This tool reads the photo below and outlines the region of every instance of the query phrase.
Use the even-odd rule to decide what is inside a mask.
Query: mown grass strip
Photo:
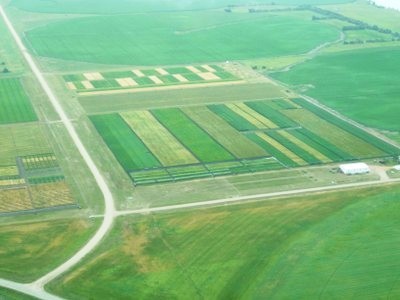
[[[336,145],[344,151],[357,158],[379,157],[385,155],[383,151],[350,133],[338,127],[307,110],[303,109],[290,109],[282,112],[285,114],[301,125],[301,126],[322,137],[331,143]]]
[[[89,117],[103,139],[123,168],[128,171],[152,168],[161,166],[158,160],[153,155],[140,139],[131,129],[118,114],[110,114],[106,115],[94,115]]]
[[[182,109],[184,113],[206,131],[211,136],[234,155],[238,158],[246,158],[268,156],[264,149],[251,141],[232,127],[220,117],[204,106],[198,106],[196,107],[188,107]]]
[[[17,79],[11,78],[13,79],[4,79],[0,80],[0,124],[27,122],[37,121],[38,119],[31,103],[20,81]]]
[[[202,162],[209,162],[231,160],[235,160],[234,156],[230,153],[190,119],[179,109],[175,108],[166,109],[152,110],[153,115],[184,145]]]
[[[380,149],[390,155],[400,155],[400,149],[383,141],[367,132],[339,118],[320,108],[305,100],[305,99],[298,98],[293,100],[294,102],[298,104],[322,118],[326,120],[344,130],[348,132],[370,144]]]
[[[235,128],[240,131],[246,131],[257,130],[258,128],[243,117],[237,114],[227,107],[226,105],[222,104],[217,104],[213,105],[209,105],[208,108],[215,113],[221,117],[231,125]]]
[[[130,112],[122,113],[120,114],[125,121],[163,165],[164,166],[169,166],[189,164],[194,164],[199,162],[167,129],[161,125],[149,111],[132,111]]]
[[[252,109],[262,115],[269,119],[277,125],[277,127],[282,128],[294,127],[298,125],[297,124],[286,116],[277,110],[271,107],[269,104],[270,101],[252,101],[250,102],[246,102],[245,104]]]

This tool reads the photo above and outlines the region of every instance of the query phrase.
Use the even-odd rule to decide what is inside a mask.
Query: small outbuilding
[[[400,165],[396,165],[395,167],[394,165],[394,169],[398,171],[400,171]]]
[[[370,169],[368,165],[360,162],[361,163],[357,163],[343,164],[339,166],[339,167],[342,172],[347,175],[364,174],[366,174],[370,172]]]

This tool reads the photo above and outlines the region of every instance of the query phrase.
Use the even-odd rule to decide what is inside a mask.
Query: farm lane
[[[43,75],[19,36],[5,12],[2,6],[0,6],[0,13],[8,29],[32,71],[39,82],[40,85],[45,92],[55,110],[58,114],[61,120],[78,150],[94,177],[104,197],[105,205],[105,210],[104,219],[100,227],[94,236],[73,256],[58,267],[31,284],[23,285],[15,283],[11,288],[26,294],[35,296],[34,293],[44,296],[43,299],[60,299],[44,291],[44,285],[68,270],[77,264],[99,244],[112,226],[114,219],[114,214],[115,208],[113,196],[105,180],[83,144],[75,129],[56,96],[53,92]],[[0,285],[8,283],[4,281],[0,281]]]
[[[117,211],[114,213],[116,217],[134,214],[146,214],[154,212],[169,211],[191,208],[213,206],[226,205],[232,203],[237,203],[242,201],[261,200],[267,197],[269,201],[280,197],[304,194],[325,192],[330,191],[372,186],[394,183],[400,183],[400,178],[390,178],[379,173],[381,179],[379,180],[336,185],[311,188],[299,189],[287,191],[260,194],[227,198],[213,200],[207,201],[182,204],[150,208],[139,209],[135,210]],[[101,217],[99,216],[91,216],[94,217]]]
[[[29,295],[39,299],[48,300],[60,300],[64,299],[49,293],[44,290],[39,290],[35,288],[34,288],[29,284],[23,284],[10,281],[4,279],[0,279],[0,286],[11,290],[17,291],[21,293]]]

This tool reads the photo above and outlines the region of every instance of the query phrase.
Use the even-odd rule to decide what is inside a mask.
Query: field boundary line
[[[0,6],[0,13],[8,29],[31,70],[40,84],[41,87],[46,94],[49,100],[65,127],[94,178],[104,197],[105,207],[104,219],[101,225],[95,234],[79,251],[74,254],[67,260],[56,268],[35,281],[27,285],[14,285],[18,291],[31,295],[33,291],[39,293],[41,299],[59,299],[59,298],[44,291],[44,285],[70,269],[77,264],[100,243],[113,225],[115,208],[113,196],[105,180],[82,142],[73,125],[64,110],[55,94],[50,87],[48,83],[15,29],[12,24],[1,5]]]

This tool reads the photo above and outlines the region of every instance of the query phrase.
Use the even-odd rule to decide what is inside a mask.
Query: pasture
[[[128,298],[134,293],[137,298],[182,298],[219,298],[223,299],[240,298],[261,298],[276,299],[289,298],[315,299],[321,296],[329,298],[333,295],[338,295],[342,298],[364,299],[372,295],[373,299],[389,296],[396,299],[400,294],[398,287],[399,253],[396,246],[399,242],[399,187],[397,186],[325,194],[198,210],[127,217],[120,218],[110,234],[99,248],[85,259],[78,267],[52,282],[48,288],[57,294],[70,299],[93,297]]]
[[[124,169],[131,177],[135,185],[156,183],[225,175],[254,172],[293,167],[398,155],[400,150],[340,119],[303,99],[276,99],[178,108],[169,108],[135,111],[89,116],[93,123],[106,144]]]
[[[37,117],[35,113],[32,105],[19,79],[0,79],[0,124],[27,122],[37,121]]]
[[[295,88],[302,89],[307,85],[312,85],[314,88],[308,88],[304,93],[317,99],[328,106],[364,125],[382,130],[400,131],[400,122],[398,122],[398,112],[400,108],[398,97],[400,90],[400,80],[398,73],[400,66],[400,48],[394,47],[392,48],[383,48],[349,51],[322,55],[312,60],[297,66],[287,72],[277,73],[271,75],[280,81],[290,84]]]
[[[67,88],[73,91],[80,92],[87,92],[128,89],[160,87],[166,86],[205,83],[223,82],[237,80],[235,76],[216,65],[200,65],[198,66],[174,67],[167,68],[145,69],[135,69],[127,71],[99,72],[89,72],[81,74],[75,74],[63,75]]]
[[[192,11],[186,12],[141,14],[135,15],[135,23],[130,15],[108,16],[97,16],[56,22],[27,31],[26,36],[28,43],[39,56],[75,61],[108,64],[115,64],[139,66],[155,66],[217,62],[224,62],[228,60],[241,60],[284,55],[305,53],[323,43],[336,40],[339,35],[338,30],[331,26],[314,22],[304,15],[295,13],[278,15],[264,14],[229,14],[222,11]]]

